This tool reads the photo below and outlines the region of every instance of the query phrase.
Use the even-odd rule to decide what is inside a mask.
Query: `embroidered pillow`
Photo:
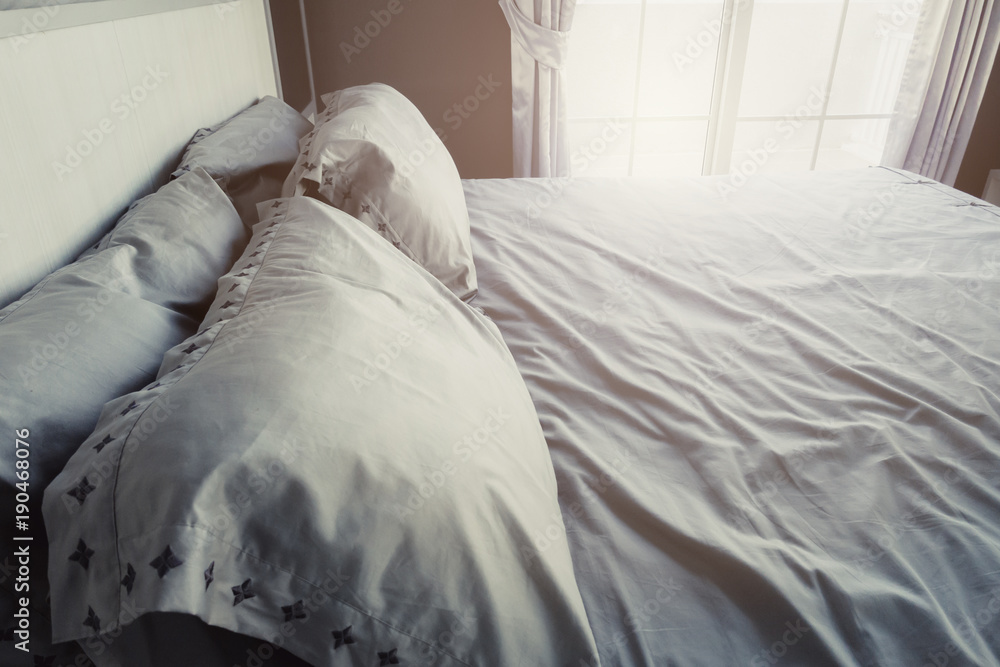
[[[212,624],[276,644],[312,664],[587,665],[596,652],[573,572],[557,499],[552,463],[528,392],[496,327],[360,222],[316,200],[298,197],[269,204],[246,252],[221,284],[202,331],[166,354],[157,384],[108,404],[94,433],[46,492],[44,512],[53,549],[50,570],[56,639],[67,640],[116,633],[140,610],[193,614]],[[541,534],[552,544],[540,553],[532,544]]]
[[[0,311],[0,430],[3,434],[0,473],[0,506],[13,510],[20,484],[28,483],[30,530],[19,534],[33,537],[31,599],[40,604],[45,598],[41,493],[92,431],[106,402],[149,383],[155,375],[165,351],[195,332],[217,289],[217,281],[246,246],[248,235],[228,198],[206,172],[197,169],[137,202],[118,222],[112,231],[74,263],[53,272],[20,299]],[[6,562],[19,544],[6,539],[0,547],[0,563]],[[14,579],[0,577],[4,590],[14,598]],[[27,476],[14,466],[17,460],[28,460]],[[41,649],[41,632],[33,633],[33,645]],[[42,614],[35,615],[32,627],[40,630]],[[28,433],[17,439],[16,432]]]
[[[280,196],[282,185],[299,153],[298,140],[313,129],[313,124],[283,101],[271,96],[264,96],[260,101],[215,127],[202,129],[197,132],[186,149],[174,177],[200,166],[219,182],[231,198],[242,219],[251,227],[257,222],[256,203]]]
[[[383,83],[347,88],[321,97],[326,107],[317,120],[317,128],[303,140],[301,154],[284,185],[283,196],[307,194],[321,198],[365,223],[406,255],[421,265],[462,299],[471,299],[478,289],[470,241],[469,220],[460,178],[449,152],[415,106],[401,94]]]

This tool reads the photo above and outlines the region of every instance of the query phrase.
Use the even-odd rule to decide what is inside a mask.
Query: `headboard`
[[[66,263],[101,236],[133,200],[158,188],[166,179],[195,130],[228,118],[266,94],[279,95],[268,0],[240,0],[222,3],[205,0],[173,0],[169,12],[153,0],[105,0],[0,11],[0,132],[0,306],[17,298],[47,273]]]

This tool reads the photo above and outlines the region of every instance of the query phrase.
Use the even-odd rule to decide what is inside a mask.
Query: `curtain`
[[[512,72],[514,177],[549,177],[569,175],[570,165],[566,125],[566,104],[564,84],[560,71],[566,60],[568,35],[577,0],[499,0],[511,30]]]
[[[918,32],[915,36],[882,160],[883,164],[909,170],[950,185],[954,185],[974,124],[1000,41],[1000,11],[996,0],[929,0],[924,3]]]

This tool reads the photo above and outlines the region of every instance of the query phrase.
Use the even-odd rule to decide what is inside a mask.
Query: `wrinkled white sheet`
[[[717,179],[465,181],[480,288],[476,301],[498,324],[529,387],[552,453],[574,566],[603,665],[986,665],[1000,662],[1000,209],[905,171],[873,170],[759,177],[723,199]]]

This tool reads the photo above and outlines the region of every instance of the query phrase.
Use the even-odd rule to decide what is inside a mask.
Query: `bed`
[[[756,176],[735,190],[725,178],[460,180],[446,148],[406,98],[379,83],[328,93],[312,123],[277,99],[265,3],[199,3],[164,14],[99,2],[23,48],[78,43],[92,31],[116,35],[115,49],[141,48],[147,59],[125,78],[148,76],[149,59],[188,67],[172,46],[177,33],[245,49],[239,68],[227,57],[180,86],[165,77],[91,158],[81,162],[66,188],[46,188],[53,167],[7,129],[7,148],[24,156],[21,189],[8,185],[13,208],[33,224],[4,226],[0,374],[5,387],[3,503],[14,526],[3,545],[4,664],[198,665],[987,665],[1000,663],[1000,273],[1000,209],[914,174],[888,169]],[[117,88],[91,88],[50,146],[101,120]],[[26,82],[52,69],[47,50],[22,51],[5,75]]]

